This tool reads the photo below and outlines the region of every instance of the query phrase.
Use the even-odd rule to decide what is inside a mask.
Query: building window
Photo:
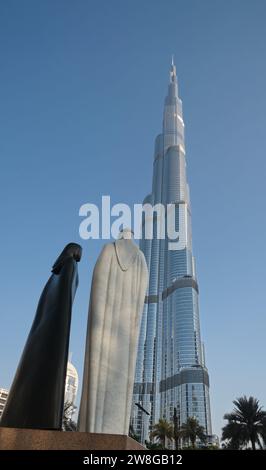
[[[75,378],[71,376],[69,376],[68,381],[68,385],[74,386],[75,384]]]

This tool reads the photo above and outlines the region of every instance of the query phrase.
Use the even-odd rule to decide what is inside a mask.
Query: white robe
[[[91,290],[83,381],[79,420],[79,431],[128,435],[134,380],[137,349],[140,325],[148,279],[146,262],[143,254],[131,239],[122,238],[114,243],[105,245],[96,263],[93,274]]]

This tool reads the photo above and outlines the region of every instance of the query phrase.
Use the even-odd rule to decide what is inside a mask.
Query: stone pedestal
[[[68,432],[44,430],[21,429],[0,427],[0,450],[146,450],[143,446],[136,441],[129,437],[124,435],[105,434],[101,434],[81,432]]]

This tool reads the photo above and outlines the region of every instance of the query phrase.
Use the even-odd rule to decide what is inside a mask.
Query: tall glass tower
[[[153,206],[158,203],[175,205],[175,228],[183,236],[182,244],[176,249],[169,249],[169,238],[159,239],[155,236],[151,239],[142,238],[140,246],[145,256],[149,271],[149,287],[145,303],[139,340],[131,418],[131,425],[142,442],[149,439],[149,434],[153,425],[162,417],[171,422],[176,408],[179,424],[185,423],[188,417],[196,417],[208,435],[212,434],[209,395],[209,379],[204,360],[204,349],[201,341],[198,300],[199,292],[192,249],[191,216],[189,189],[186,178],[186,165],[184,135],[184,123],[182,113],[182,103],[178,95],[176,68],[172,60],[168,93],[165,100],[162,133],[157,136],[155,143],[152,192],[143,201]],[[157,226],[161,222],[155,211],[152,216],[153,234],[156,234]],[[143,230],[146,222],[143,220]],[[151,414],[146,414],[144,410]]]

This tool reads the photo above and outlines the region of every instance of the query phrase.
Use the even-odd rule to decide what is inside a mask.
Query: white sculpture
[[[139,331],[141,318],[148,281],[148,273],[145,259],[143,254],[132,239],[132,233],[128,228],[121,232],[121,238],[114,243],[105,245],[96,263],[93,274],[91,290],[83,381],[79,420],[79,431],[128,435],[132,398]]]

